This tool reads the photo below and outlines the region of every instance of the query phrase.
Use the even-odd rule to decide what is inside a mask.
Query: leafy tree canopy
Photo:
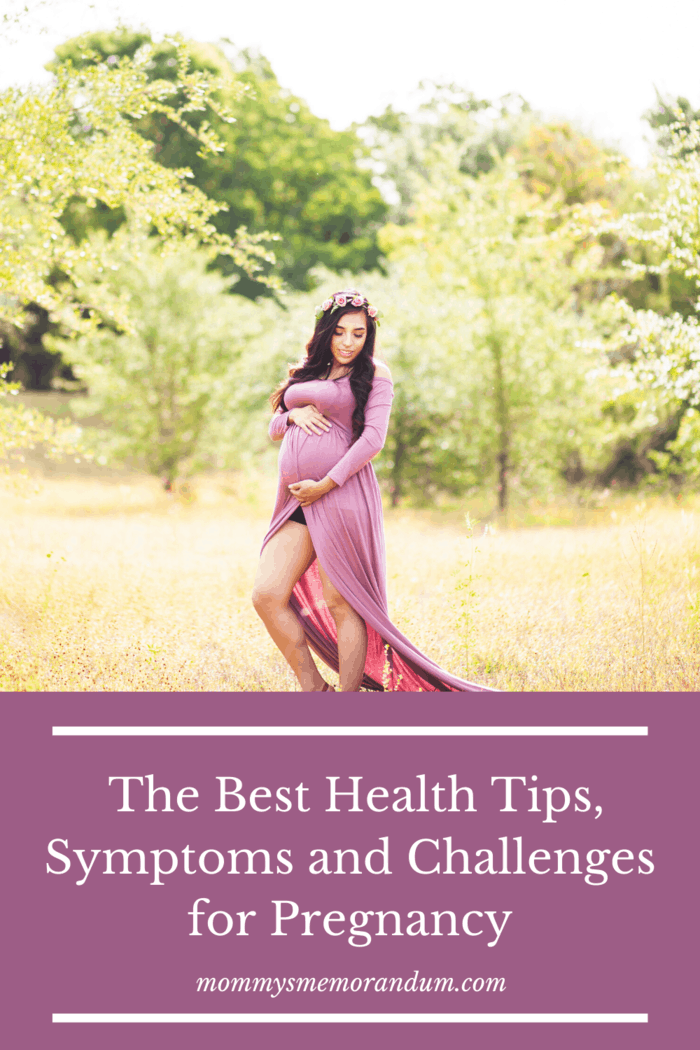
[[[203,119],[194,127],[191,117],[216,107],[222,121],[228,118],[212,96],[219,83],[210,73],[190,69],[184,44],[172,41],[174,80],[153,79],[149,76],[150,50],[146,47],[113,63],[91,62],[76,70],[69,61],[57,67],[55,82],[45,90],[22,92],[13,88],[0,94],[0,237],[0,319],[19,323],[25,306],[34,302],[71,327],[80,327],[92,310],[81,291],[85,261],[98,273],[105,263],[88,243],[76,243],[61,221],[71,202],[78,201],[87,209],[125,210],[143,230],[156,231],[164,242],[188,240],[209,244],[252,274],[271,255],[241,227],[233,237],[216,229],[209,220],[222,208],[192,184],[187,169],[165,167],[153,159],[151,145],[135,130],[134,121],[151,118],[169,121],[198,143],[196,149],[219,150],[219,143]],[[225,90],[232,96],[238,92],[232,74]],[[116,317],[117,303],[109,309]]]
[[[671,130],[675,126],[679,124],[689,131],[691,123],[700,119],[700,109],[695,110],[689,100],[681,96],[674,98],[662,95],[657,89],[655,105],[645,114],[645,118],[655,132],[658,144],[664,149],[671,148],[673,141]],[[686,145],[686,149],[691,147]]]
[[[232,236],[241,224],[256,232],[270,230],[281,236],[277,251],[279,273],[294,289],[312,288],[311,268],[319,264],[334,270],[365,270],[377,267],[380,257],[375,235],[386,214],[387,207],[368,170],[360,164],[368,151],[354,131],[333,131],[327,121],[315,116],[304,102],[280,86],[267,59],[250,51],[237,51],[228,41],[219,46],[196,43],[187,44],[193,69],[204,75],[223,78],[216,97],[236,116],[233,123],[214,115],[210,121],[224,147],[220,153],[203,155],[196,142],[167,113],[147,112],[135,122],[139,132],[153,144],[153,158],[170,169],[189,168],[193,171],[195,185],[209,197],[228,206],[213,219],[218,230]],[[56,49],[57,59],[84,66],[97,60],[84,52],[85,46],[104,63],[116,65],[121,58],[134,56],[144,44],[152,47],[146,69],[149,78],[156,82],[176,79],[178,58],[171,42],[153,43],[148,31],[122,27],[110,32],[94,33],[68,41]],[[235,291],[254,296],[265,288],[227,260],[220,262],[225,272],[236,272],[242,277]],[[73,228],[77,231],[96,224],[96,216],[81,208],[73,213]],[[123,217],[104,215],[98,218],[104,226],[116,225]],[[228,86],[235,72],[235,91]]]
[[[46,338],[50,348],[61,351],[90,392],[82,402],[83,411],[97,414],[110,425],[108,434],[95,435],[99,450],[106,458],[124,459],[162,478],[168,489],[176,480],[206,465],[239,463],[247,417],[269,394],[258,347],[265,339],[271,313],[283,311],[271,301],[258,305],[227,292],[231,281],[210,267],[212,253],[191,247],[161,255],[156,241],[124,224],[101,250],[109,264],[102,275],[85,273],[87,294],[97,302],[107,295],[125,304],[130,321],[129,331],[105,323],[96,330],[72,339]],[[91,235],[91,241],[107,241],[103,230]]]
[[[700,121],[678,122],[668,127],[669,148],[654,159],[654,197],[645,210],[622,216],[614,226],[630,243],[640,245],[646,261],[627,264],[634,275],[651,275],[663,281],[681,280],[687,293],[685,303],[675,303],[663,313],[652,310],[636,310],[626,303],[620,303],[623,325],[619,332],[617,353],[613,359],[619,376],[625,380],[623,396],[631,397],[640,416],[648,416],[656,423],[668,419],[673,422],[666,436],[667,445],[656,453],[656,461],[671,477],[698,476],[700,469],[700,327],[698,320],[700,297]]]
[[[469,90],[458,85],[423,81],[419,86],[420,101],[412,112],[400,112],[389,106],[381,115],[369,117],[357,130],[370,149],[375,171],[388,197],[393,199],[391,222],[408,223],[412,205],[429,173],[431,152],[435,146],[448,145],[459,154],[459,171],[475,177],[491,170],[498,157],[503,157],[507,151],[524,133],[531,119],[529,105],[518,95],[505,96],[497,104],[477,97]]]
[[[511,147],[511,154],[521,166],[528,188],[545,198],[554,193],[559,195],[565,205],[581,204],[592,201],[608,203],[616,193],[621,168],[625,171],[627,167],[623,159],[579,132],[568,122],[533,124],[524,139]]]
[[[512,156],[497,162],[490,172],[475,178],[461,173],[458,149],[434,149],[430,176],[417,200],[411,223],[384,227],[382,239],[392,273],[400,269],[404,295],[409,286],[423,306],[422,338],[416,344],[409,329],[398,333],[401,349],[398,358],[401,369],[437,371],[443,387],[431,410],[444,413],[444,422],[431,433],[419,433],[425,392],[409,379],[410,398],[400,399],[393,423],[396,440],[392,485],[401,487],[411,474],[398,477],[396,450],[411,448],[411,461],[423,456],[432,483],[449,490],[495,482],[499,509],[506,510],[511,489],[527,492],[558,476],[579,481],[590,453],[601,391],[591,382],[591,372],[603,362],[598,349],[585,349],[596,331],[596,313],[579,301],[575,290],[600,266],[601,249],[588,233],[584,209],[567,217],[560,214],[561,203],[553,195],[546,201],[527,190]]]

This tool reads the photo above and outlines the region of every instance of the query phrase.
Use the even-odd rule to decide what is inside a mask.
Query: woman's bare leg
[[[296,522],[287,522],[266,545],[261,556],[253,592],[253,604],[264,623],[271,637],[290,665],[300,684],[302,691],[321,691],[325,683],[314,662],[301,625],[289,604],[293,588],[314,559],[315,555],[308,528]]]
[[[368,640],[365,621],[348,603],[335,588],[319,563],[319,571],[325,600],[337,629],[340,676],[340,691],[359,691],[364,674]]]

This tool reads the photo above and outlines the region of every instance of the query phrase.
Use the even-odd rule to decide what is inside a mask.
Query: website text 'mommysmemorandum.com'
[[[502,992],[506,990],[505,977],[467,977],[463,978],[419,976],[419,970],[415,970],[409,977],[388,976],[354,977],[197,977],[196,984],[198,992],[223,993],[258,992],[276,998],[283,993],[300,993],[317,992],[321,993],[422,992]]]

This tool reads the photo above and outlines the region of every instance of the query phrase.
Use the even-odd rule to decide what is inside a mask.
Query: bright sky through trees
[[[639,164],[646,162],[644,111],[654,102],[654,86],[670,94],[687,96],[696,107],[700,104],[697,40],[700,36],[700,4],[695,0],[668,0],[662,7],[650,0],[587,0],[586,5],[567,5],[558,0],[501,0],[485,5],[482,0],[405,0],[401,5],[389,0],[354,0],[350,5],[330,5],[324,0],[264,0],[260,3],[212,0],[74,0],[52,0],[38,7],[25,30],[10,43],[0,40],[0,87],[47,78],[42,65],[50,59],[55,45],[83,31],[114,26],[117,21],[146,25],[156,34],[177,31],[200,41],[228,37],[239,47],[257,46],[268,57],[281,83],[306,100],[315,114],[328,118],[337,130],[382,110],[388,102],[405,109],[420,78],[459,82],[483,98],[518,92],[548,117],[564,116],[581,124],[590,134],[617,143]],[[22,7],[20,0],[0,0],[2,13]]]

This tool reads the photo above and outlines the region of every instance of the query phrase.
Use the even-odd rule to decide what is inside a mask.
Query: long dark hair
[[[352,418],[353,444],[360,436],[364,428],[365,409],[374,379],[374,368],[373,359],[377,327],[375,319],[370,316],[366,306],[353,306],[351,301],[352,295],[343,292],[350,297],[346,305],[333,311],[329,309],[318,316],[312,337],[306,347],[306,356],[302,363],[289,367],[289,378],[269,397],[274,411],[280,408],[286,410],[284,395],[291,385],[325,378],[332,368],[331,339],[340,318],[350,312],[364,312],[367,326],[367,336],[361,352],[349,366],[351,370],[349,374],[351,388],[356,403]]]

